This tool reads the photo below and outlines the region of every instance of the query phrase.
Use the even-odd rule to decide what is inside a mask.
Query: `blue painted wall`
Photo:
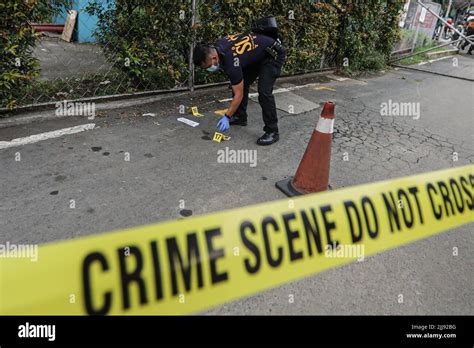
[[[78,11],[78,17],[76,23],[76,32],[73,40],[77,42],[96,42],[92,34],[96,26],[98,20],[96,16],[91,16],[84,11],[84,9],[91,0],[74,0],[72,6],[69,10],[74,10]],[[64,24],[66,20],[67,14],[66,10],[62,13],[55,18],[54,18],[53,22],[59,24]],[[97,0],[99,4],[102,4],[105,8],[107,5],[107,0]]]

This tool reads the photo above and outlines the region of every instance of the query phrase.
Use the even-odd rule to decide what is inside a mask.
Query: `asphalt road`
[[[230,95],[225,87],[162,100],[157,103],[106,112],[92,121],[83,118],[71,117],[0,129],[0,142],[91,122],[96,124],[95,129],[32,144],[0,150],[0,175],[2,179],[0,214],[2,225],[0,243],[42,243],[73,238],[128,227],[205,213],[283,198],[283,194],[274,187],[275,182],[294,173],[322,108],[298,114],[280,111],[281,141],[271,147],[259,148],[254,142],[261,134],[262,122],[258,103],[249,103],[249,127],[230,129],[230,142],[218,144],[209,140],[206,132],[212,132],[218,118],[213,112],[227,105],[218,101]],[[343,81],[335,80],[292,90],[300,102],[304,99],[318,106],[328,99],[336,102],[336,118],[331,165],[331,185],[337,188],[474,163],[473,114],[473,82],[402,70],[394,70],[382,75]],[[474,310],[474,236],[472,223],[430,238],[339,268],[221,306],[207,313],[222,314],[472,314]],[[222,164],[217,162],[217,150],[226,146],[238,149],[256,149],[258,154],[256,167],[245,164]],[[406,116],[381,116],[381,105],[390,101],[398,103],[419,103],[419,113]],[[196,129],[177,122],[179,105],[198,105],[204,116],[196,120],[201,123]],[[278,84],[286,88],[313,82],[294,80]],[[156,113],[155,117],[139,117],[146,112]],[[460,57],[473,69],[474,61]],[[404,304],[397,301],[399,294],[404,294]],[[453,247],[459,248],[459,256],[453,256]],[[292,294],[294,303],[287,301]],[[289,98],[282,93],[280,98]]]

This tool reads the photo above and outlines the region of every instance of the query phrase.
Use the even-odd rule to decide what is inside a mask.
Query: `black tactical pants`
[[[469,36],[474,35],[474,29],[469,28],[466,33],[465,35],[469,37]],[[460,49],[464,50],[470,43],[466,40],[464,40],[464,42]],[[471,45],[468,52],[466,53],[471,53],[474,49],[474,45]],[[472,41],[474,41],[474,37],[472,37],[468,38]]]
[[[286,54],[284,50],[282,50],[275,59],[269,55],[258,64],[247,67],[243,70],[244,76],[244,93],[242,101],[235,114],[235,117],[244,120],[248,117],[247,113],[248,97],[250,86],[256,79],[258,76],[258,97],[259,103],[262,109],[262,113],[264,124],[264,131],[269,133],[272,132],[278,132],[278,121],[276,109],[275,99],[273,95],[273,87],[276,80],[281,75],[281,70],[286,58]]]

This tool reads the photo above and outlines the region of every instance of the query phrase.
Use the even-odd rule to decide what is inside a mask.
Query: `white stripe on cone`
[[[333,133],[334,125],[334,119],[330,119],[322,117],[320,117],[317,124],[316,129],[318,131],[321,133],[327,134],[331,134]]]

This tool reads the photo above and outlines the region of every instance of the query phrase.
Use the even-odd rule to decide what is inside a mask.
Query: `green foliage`
[[[400,40],[402,40],[411,46],[413,42],[416,35],[416,29],[401,29],[400,32]],[[423,32],[419,31],[416,44],[415,47],[425,46],[429,44],[431,41],[429,37]]]
[[[337,30],[339,21],[336,3],[332,1],[324,2],[300,1],[238,1],[218,0],[199,5],[200,25],[197,26],[197,39],[207,42],[213,43],[217,38],[249,30],[256,19],[270,15],[275,16],[279,25],[280,35],[287,52],[287,60],[284,67],[284,73],[291,74],[301,72],[319,70],[323,51],[330,57],[334,54],[336,46]],[[197,70],[197,83],[209,82],[209,74]]]
[[[188,65],[190,46],[194,36],[197,40],[212,43],[218,38],[251,29],[252,24],[257,18],[269,15],[276,16],[284,43],[287,49],[288,58],[284,68],[286,73],[313,71],[319,69],[323,52],[330,57],[335,54],[339,17],[336,1],[317,2],[296,0],[292,1],[269,0],[253,1],[246,0],[234,1],[226,0],[198,1],[197,11],[198,15],[194,28],[191,28],[191,10],[190,1],[163,0],[158,4],[148,1],[124,0],[110,1],[105,7],[94,0],[86,9],[89,14],[98,16],[99,22],[95,35],[96,39],[104,48],[109,61],[139,88],[169,88],[184,84],[189,75]],[[195,79],[197,84],[224,80],[224,76],[195,69]]]
[[[347,1],[329,0],[325,1],[295,0],[286,1],[276,0],[228,0],[198,1],[197,10],[198,15],[194,28],[191,28],[191,10],[190,1],[160,1],[159,5],[153,2],[137,0],[117,0],[114,7],[112,0],[105,9],[95,2],[86,9],[99,17],[99,25],[95,35],[99,43],[103,46],[110,61],[136,85],[149,88],[167,88],[183,85],[188,77],[189,46],[192,41],[213,43],[218,38],[248,30],[257,18],[269,15],[275,16],[279,24],[281,37],[287,50],[287,61],[284,67],[284,73],[289,74],[317,70],[322,66],[334,66],[348,60],[349,64],[343,68],[349,73],[364,70],[376,70],[382,68],[388,60],[392,48],[398,37],[398,15],[403,5],[400,1]],[[226,80],[224,76],[195,69],[195,82],[199,84]]]
[[[21,98],[25,90],[31,83],[32,79],[38,75],[38,62],[32,55],[33,48],[37,39],[37,35],[27,22],[40,22],[58,13],[62,7],[68,4],[70,0],[57,0],[53,1],[39,0],[3,0],[0,3],[0,53],[1,57],[0,66],[0,106],[11,108],[15,106],[17,99]]]
[[[103,7],[95,1],[91,2],[86,9],[89,14],[96,15],[99,20],[97,28],[94,35],[98,43],[104,47],[107,58],[120,71],[138,88],[148,89],[171,88],[181,84],[186,78],[188,74],[188,63],[187,58],[190,42],[190,7],[187,2],[171,0],[164,0],[157,2],[142,0],[120,0],[112,1],[108,0],[108,6]]]
[[[421,53],[417,55],[405,58],[396,62],[397,64],[406,65],[410,65],[419,63],[427,60],[429,59],[428,51],[427,53]],[[432,43],[427,43],[423,45],[416,48],[413,53],[417,53],[436,46],[435,43],[430,42]],[[429,52],[434,52],[441,51],[445,50],[442,48],[438,48],[440,49],[434,49],[430,51]]]
[[[312,0],[197,0],[197,17],[195,25],[191,27],[191,0],[110,0],[99,2],[91,0],[85,11],[99,18],[94,35],[97,41],[102,47],[108,60],[115,67],[113,81],[116,91],[135,91],[179,87],[186,84],[189,76],[189,54],[192,42],[215,42],[218,38],[248,30],[257,18],[272,15],[277,18],[282,39],[287,51],[287,59],[283,73],[290,74],[317,70],[323,66],[340,67],[348,73],[382,68],[388,60],[393,46],[399,35],[398,15],[403,5],[402,1]],[[39,84],[32,86],[31,82],[38,74],[38,64],[31,54],[37,37],[27,23],[46,21],[72,0],[3,0],[0,4],[0,36],[2,59],[0,65],[0,94],[2,105],[14,106],[16,100],[29,91],[37,93]],[[195,84],[226,80],[225,76],[195,69]],[[43,89],[53,93],[57,86]]]
[[[347,0],[342,2],[343,14],[341,17],[341,25],[340,29],[337,61],[344,71],[351,73],[367,70],[377,70],[383,67],[389,59],[392,48],[399,37],[398,16],[403,6],[403,2],[394,0],[384,1],[379,0],[357,1]],[[348,63],[344,65],[344,60]]]

